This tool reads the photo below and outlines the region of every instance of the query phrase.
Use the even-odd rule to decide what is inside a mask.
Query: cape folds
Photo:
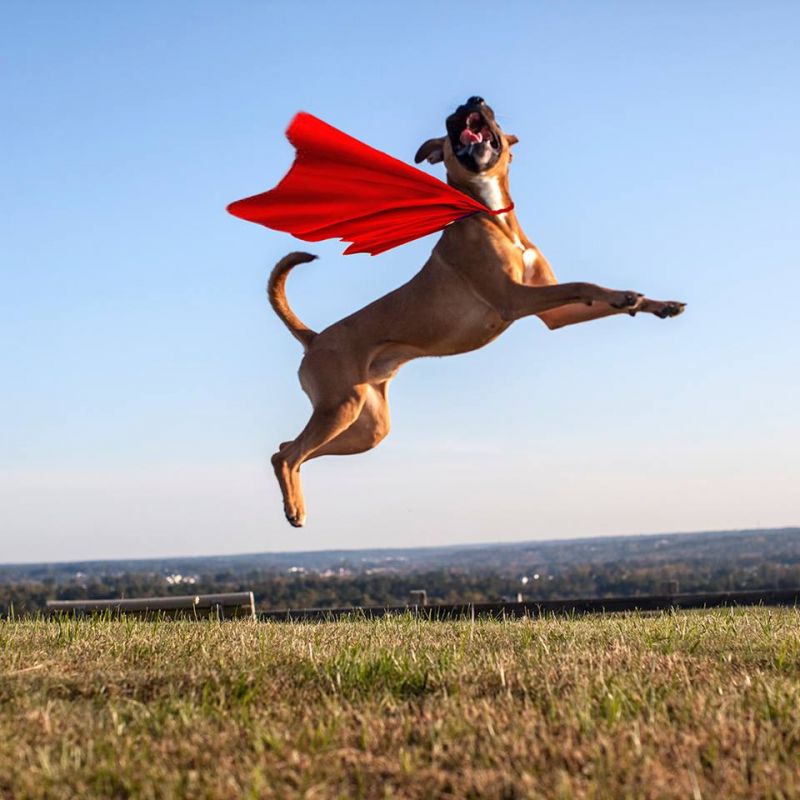
[[[307,242],[335,238],[350,243],[344,254],[367,252],[374,255],[444,228],[451,222],[476,213],[500,214],[509,211],[511,207],[494,211],[434,177],[365,144],[307,113],[300,112],[293,119],[285,134],[296,149],[296,157],[288,173],[274,189],[231,203],[227,210],[234,216],[291,234]]]

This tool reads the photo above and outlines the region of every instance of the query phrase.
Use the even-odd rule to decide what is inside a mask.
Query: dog
[[[267,292],[272,307],[305,351],[299,370],[300,384],[314,407],[307,425],[294,440],[281,443],[271,460],[281,490],[287,521],[300,528],[307,518],[299,471],[304,462],[321,456],[358,454],[374,448],[388,435],[390,424],[387,387],[402,365],[415,358],[454,355],[481,348],[497,338],[516,320],[535,315],[551,330],[616,314],[645,312],[667,319],[683,312],[684,302],[651,300],[634,291],[619,291],[584,282],[558,283],[548,261],[522,230],[513,209],[498,215],[474,214],[446,227],[424,266],[410,281],[320,332],[311,331],[289,307],[284,287],[291,269],[316,257],[304,252],[292,252],[279,261],[270,275]],[[487,102],[475,95],[446,118],[446,135],[425,141],[416,153],[415,162],[444,163],[449,184],[496,211],[512,206],[507,177],[517,136],[504,134]]]

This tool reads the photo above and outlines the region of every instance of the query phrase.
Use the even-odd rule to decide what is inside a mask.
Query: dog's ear
[[[444,157],[443,151],[445,138],[441,137],[428,140],[421,145],[416,154],[414,161],[418,164],[425,160],[432,164],[440,163]]]
[[[519,140],[517,136],[512,134],[510,134],[505,136],[507,144],[510,147],[518,143]]]

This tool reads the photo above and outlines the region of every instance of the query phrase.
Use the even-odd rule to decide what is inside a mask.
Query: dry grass
[[[704,798],[800,797],[800,611],[760,609],[651,616],[632,615],[536,621],[428,623],[408,618],[309,625],[239,623],[53,622],[35,621],[0,622],[0,798],[269,798],[273,797]]]

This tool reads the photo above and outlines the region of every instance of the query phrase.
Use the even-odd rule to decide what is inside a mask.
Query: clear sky
[[[4,2],[0,30],[0,177],[0,561],[428,544],[800,524],[800,147],[800,4],[789,2],[486,3],[48,2]],[[263,289],[270,265],[299,242],[225,214],[226,202],[272,187],[290,166],[292,151],[282,134],[294,111],[304,109],[408,162],[423,139],[442,134],[445,115],[473,93],[488,99],[505,130],[519,136],[510,183],[521,223],[564,280],[586,280],[689,303],[678,320],[620,317],[550,333],[536,320],[521,321],[495,343],[474,354],[407,365],[392,385],[393,432],[379,448],[363,456],[315,460],[304,469],[309,524],[297,532],[285,523],[268,456],[303,426],[310,407],[295,378],[301,350],[267,306]],[[436,239],[429,237],[375,258],[342,255],[338,242],[307,245],[321,260],[298,268],[289,280],[289,302],[317,330],[403,282],[421,266]]]

